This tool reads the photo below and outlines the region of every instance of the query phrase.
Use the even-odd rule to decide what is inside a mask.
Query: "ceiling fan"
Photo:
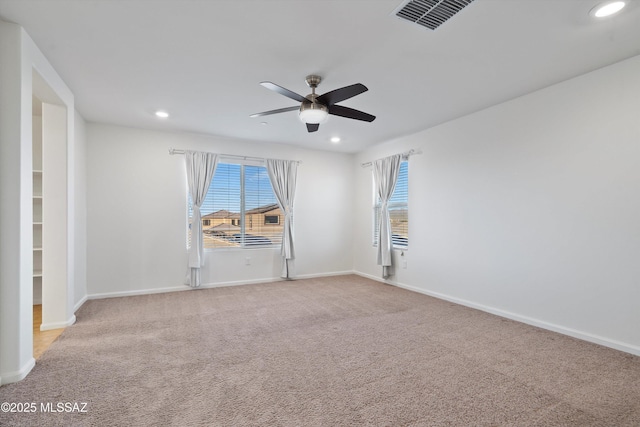
[[[304,97],[283,87],[267,81],[259,83],[264,87],[301,103],[299,107],[297,106],[289,107],[257,113],[250,116],[250,118],[269,115],[290,111],[299,110],[299,117],[306,125],[308,132],[314,132],[319,129],[319,125],[325,121],[329,114],[362,121],[372,122],[376,117],[364,112],[336,104],[347,99],[351,98],[368,90],[367,87],[359,83],[337,89],[326,93],[322,95],[316,95],[315,90],[321,81],[321,77],[316,75],[308,75],[305,80],[308,86],[312,89],[312,93]]]

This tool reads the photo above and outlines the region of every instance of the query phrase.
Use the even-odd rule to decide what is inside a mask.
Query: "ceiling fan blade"
[[[361,111],[346,107],[338,105],[333,105],[329,107],[329,114],[335,115],[347,118],[359,120],[363,121],[372,122],[376,117],[367,113]]]
[[[306,126],[309,133],[317,131],[319,128],[319,124],[315,124],[307,123]]]
[[[275,114],[291,111],[298,110],[301,108],[297,106],[293,106],[295,107],[289,107],[273,110],[257,113],[250,115],[251,118],[270,115]]]
[[[306,98],[300,95],[285,88],[275,84],[271,82],[266,81],[259,84],[264,87],[299,102],[303,102],[307,100]]]
[[[337,89],[326,93],[318,97],[317,101],[325,105],[330,106],[337,103],[355,96],[364,92],[368,90],[368,88],[362,84],[358,83],[352,85]]]

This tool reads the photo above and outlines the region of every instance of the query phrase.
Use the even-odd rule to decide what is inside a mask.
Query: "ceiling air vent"
[[[409,0],[402,3],[393,13],[398,17],[428,28],[434,30],[453,16],[474,0]]]

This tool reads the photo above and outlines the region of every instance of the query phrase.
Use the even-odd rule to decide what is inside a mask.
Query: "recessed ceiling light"
[[[333,137],[329,140],[333,143],[338,143],[342,140],[338,137]]]
[[[618,12],[625,7],[625,1],[611,1],[604,3],[600,4],[593,8],[590,12],[591,15],[597,18],[601,18],[610,16]]]
[[[162,118],[164,119],[169,117],[169,114],[167,112],[163,111],[156,111],[155,114],[158,118]]]
[[[268,122],[263,121],[259,123],[262,125],[268,125]]]

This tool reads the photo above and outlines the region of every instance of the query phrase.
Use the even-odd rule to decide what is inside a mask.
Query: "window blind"
[[[283,215],[277,203],[265,166],[257,162],[233,163],[221,160],[218,164],[206,197],[201,208],[204,242],[205,248],[244,247],[267,247],[281,244],[283,225]],[[192,204],[189,196],[189,225],[192,219]]]
[[[408,248],[408,229],[409,225],[408,200],[408,160],[403,160],[400,164],[400,168],[398,178],[394,192],[389,202],[388,206],[391,223],[392,237],[393,248],[405,249]],[[379,234],[378,222],[378,218],[380,214],[381,202],[376,193],[374,183],[373,229],[373,244],[377,247]]]

